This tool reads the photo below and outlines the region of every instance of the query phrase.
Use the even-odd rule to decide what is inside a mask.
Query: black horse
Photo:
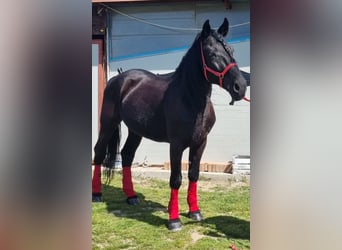
[[[202,29],[174,73],[165,75],[156,75],[148,71],[137,69],[127,70],[110,79],[105,89],[100,121],[101,125],[99,137],[94,149],[95,153],[94,161],[95,167],[93,181],[93,199],[97,200],[101,195],[100,167],[106,157],[109,165],[114,162],[120,138],[120,124],[123,120],[129,129],[128,137],[121,152],[123,171],[123,190],[129,204],[135,205],[139,202],[134,190],[131,175],[131,165],[136,151],[143,137],[160,142],[168,142],[170,146],[171,175],[170,180],[171,195],[168,208],[169,216],[168,228],[173,231],[181,230],[181,223],[179,219],[178,192],[182,182],[181,167],[182,152],[189,147],[189,169],[188,174],[189,182],[187,200],[189,207],[189,216],[198,222],[203,219],[197,201],[197,183],[199,176],[200,161],[207,142],[207,136],[215,122],[215,115],[211,99],[212,84],[218,84],[230,93],[233,102],[244,98],[247,84],[238,67],[232,54],[232,48],[225,42],[224,38],[228,33],[229,24],[226,18],[217,31],[212,30],[208,19],[204,24]]]

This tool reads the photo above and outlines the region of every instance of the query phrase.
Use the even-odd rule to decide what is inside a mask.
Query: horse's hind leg
[[[101,129],[100,132],[99,137],[94,149],[95,153],[94,162],[94,169],[92,181],[92,200],[93,202],[97,202],[101,201],[102,194],[101,173],[101,166],[106,155],[108,141],[110,140],[114,131],[107,129]]]
[[[131,173],[131,167],[134,157],[136,151],[142,139],[142,137],[136,134],[129,130],[128,138],[127,139],[123,148],[121,152],[122,161],[122,165],[123,167],[122,172],[123,176],[122,181],[123,192],[124,192],[127,198],[127,203],[131,205],[135,205],[139,202],[136,194],[134,190]]]
[[[94,169],[92,183],[92,201],[97,202],[101,201],[102,194],[101,173],[101,165],[102,165],[107,153],[107,147],[109,146],[109,142],[112,140],[113,141],[118,141],[113,137],[118,137],[120,130],[119,132],[120,127],[118,126],[116,128],[110,127],[105,127],[101,128],[98,140],[96,144],[94,149],[95,153],[94,160]],[[116,151],[116,149],[109,149],[112,151]]]
[[[115,141],[114,136],[118,137],[116,141],[120,140],[120,125],[119,127],[120,120],[115,118],[114,108],[114,104],[112,101],[104,100],[101,116],[101,126],[99,136],[96,144],[94,148],[95,155],[94,158],[94,166],[95,164],[92,182],[92,193],[93,201],[97,202],[101,200],[102,194],[101,189],[102,191],[101,184],[101,166],[106,155],[107,151],[108,144],[110,140]]]
[[[197,182],[199,178],[199,173],[200,161],[204,150],[206,145],[206,138],[201,144],[194,146],[190,147],[189,156],[189,166],[188,177],[189,181],[188,188],[187,200],[189,207],[189,217],[194,220],[199,221],[203,220],[203,218],[200,212],[200,210],[198,206],[197,191]]]

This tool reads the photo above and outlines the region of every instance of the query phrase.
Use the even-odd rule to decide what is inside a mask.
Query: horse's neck
[[[191,62],[186,64],[180,73],[180,81],[177,83],[181,84],[181,89],[184,96],[190,102],[201,110],[202,109],[204,110],[208,100],[210,100],[211,93],[212,87],[205,79],[203,75],[203,71],[201,66],[201,62],[195,61],[195,63]],[[196,58],[199,60],[201,58]]]

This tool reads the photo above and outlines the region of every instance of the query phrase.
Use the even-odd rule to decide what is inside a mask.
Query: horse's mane
[[[184,67],[188,66],[191,60],[188,60],[189,57],[192,56],[193,50],[195,46],[196,48],[196,43],[198,43],[201,33],[198,33],[194,40],[192,44],[186,53],[183,57],[181,61],[177,67],[174,74],[175,77],[179,75],[184,68]]]

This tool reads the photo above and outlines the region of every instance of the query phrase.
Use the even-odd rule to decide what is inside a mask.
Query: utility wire
[[[147,21],[143,19],[132,16],[116,9],[102,3],[99,4],[110,10],[116,13],[126,17],[133,20],[143,23],[153,26],[165,29],[180,31],[200,31],[203,29],[197,28],[183,28],[170,26],[154,23]],[[246,22],[230,26],[230,28],[233,28],[241,26],[250,24],[249,20],[248,22]],[[218,28],[213,28],[216,29]]]

